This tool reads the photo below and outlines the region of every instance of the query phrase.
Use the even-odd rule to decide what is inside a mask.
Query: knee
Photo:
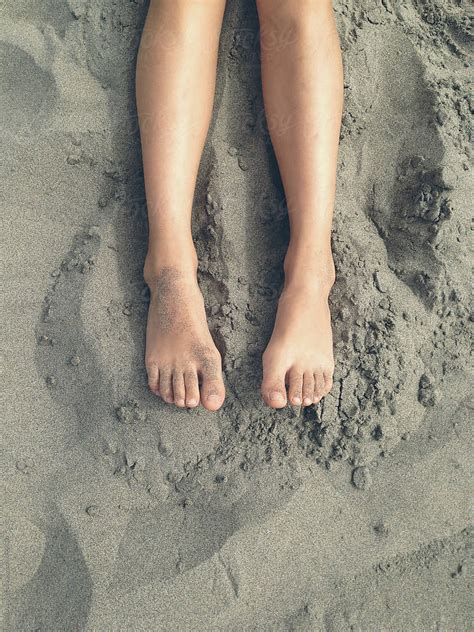
[[[313,42],[317,30],[333,27],[334,19],[332,0],[257,0],[257,5],[260,24],[260,39],[262,59],[274,54],[284,54],[284,51],[298,43]]]
[[[260,19],[277,26],[284,26],[297,25],[308,20],[309,17],[330,11],[332,14],[332,0],[257,0],[257,6]]]
[[[149,7],[149,11],[153,14],[159,17],[162,21],[167,18],[177,24],[179,24],[184,20],[190,20],[195,22],[197,28],[201,27],[200,20],[212,20],[216,18],[221,19],[225,6],[225,0],[150,0]]]

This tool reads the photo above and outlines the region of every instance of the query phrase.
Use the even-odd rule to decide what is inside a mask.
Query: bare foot
[[[263,380],[261,389],[263,398],[268,405],[274,408],[283,408],[287,403],[307,406],[318,402],[331,390],[334,368],[331,321],[328,303],[328,291],[316,286],[314,287],[289,286],[284,289],[279,301],[275,325],[270,341],[263,355]]]
[[[146,278],[151,294],[147,325],[145,361],[150,389],[168,403],[173,403],[180,407],[196,407],[200,401],[207,410],[216,411],[221,407],[225,396],[225,389],[222,377],[221,357],[213,341],[207,325],[204,303],[195,275],[178,267],[167,266],[162,268],[154,275],[147,274]]]

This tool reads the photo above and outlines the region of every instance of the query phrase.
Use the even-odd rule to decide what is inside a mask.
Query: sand
[[[194,233],[210,324],[223,356],[228,395],[220,413],[177,411],[148,393],[143,365],[144,329],[148,297],[142,277],[146,240],[146,213],[133,87],[135,57],[147,6],[142,0],[44,0],[4,2],[1,32],[2,123],[3,279],[6,306],[2,320],[4,394],[3,401],[2,502],[6,523],[3,562],[3,629],[25,631],[217,630],[408,631],[471,629],[472,463],[469,285],[468,221],[473,195],[469,141],[472,134],[469,80],[471,58],[466,1],[441,0],[335,0],[345,66],[345,97],[333,242],[338,277],[332,300],[337,368],[333,392],[316,409],[269,411],[259,399],[261,355],[271,331],[288,235],[284,198],[264,118],[258,58],[258,30],[254,0],[229,0],[221,44],[215,111],[201,167],[195,201]]]

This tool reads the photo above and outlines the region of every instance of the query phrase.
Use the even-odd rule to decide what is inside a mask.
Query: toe
[[[171,369],[165,368],[161,368],[159,376],[159,391],[161,396],[165,402],[169,403],[173,403],[172,373]]]
[[[332,390],[333,384],[333,373],[332,371],[330,372],[324,372],[324,378],[325,382],[324,395],[326,395]]]
[[[297,369],[292,369],[289,374],[289,383],[288,390],[289,400],[292,405],[300,406],[302,403],[303,375],[302,371]]]
[[[207,410],[216,411],[222,406],[225,396],[225,388],[222,379],[209,379],[204,376],[201,388],[201,403]]]
[[[287,400],[285,384],[285,369],[281,369],[266,365],[264,360],[263,375],[263,379],[261,389],[262,396],[266,404],[271,407],[277,409],[282,408],[287,405]]]
[[[314,398],[314,376],[312,372],[305,372],[303,379],[303,405],[306,406],[313,404]]]
[[[314,373],[315,389],[314,391],[315,399],[314,398],[315,403],[318,403],[324,395],[325,383],[324,376],[322,370],[319,370]]]
[[[154,394],[159,395],[159,369],[157,363],[147,363],[146,367],[148,379],[148,385],[150,389]]]
[[[185,385],[184,376],[182,371],[176,370],[173,374],[173,393],[174,403],[179,407],[185,407]]]
[[[201,382],[201,394],[200,399],[202,404],[207,410],[214,411],[218,410],[222,406],[225,396],[225,389],[222,377],[222,371],[221,367],[220,356],[207,356],[202,359],[200,372]]]
[[[198,378],[196,371],[193,369],[188,369],[185,374],[185,387],[186,391],[185,400],[187,408],[192,408],[196,407],[199,403],[200,398]]]

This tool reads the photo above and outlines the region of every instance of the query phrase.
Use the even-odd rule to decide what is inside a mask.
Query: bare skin
[[[334,203],[337,156],[343,96],[342,62],[331,0],[257,0],[261,30],[262,72],[265,107],[271,137],[284,185],[290,220],[290,242],[285,261],[285,284],[279,302],[274,330],[263,357],[262,397],[269,406],[280,409],[289,402],[294,405],[308,405],[319,402],[332,388],[334,366],[331,323],[328,298],[335,276],[331,247],[331,229]]]
[[[195,407],[200,403],[213,412],[221,407],[225,396],[220,357],[207,326],[203,300],[197,281],[197,259],[191,235],[191,212],[198,168],[211,117],[216,75],[218,43],[226,0],[151,0],[138,55],[136,84],[149,222],[149,244],[143,276],[150,288],[151,298],[149,310],[145,361],[150,389],[166,401],[180,406]]]
[[[210,120],[215,86],[218,42],[226,0],[151,0],[137,64],[137,94],[149,219],[149,247],[143,274],[152,294],[147,327],[146,364],[150,389],[169,403],[191,407],[201,402],[208,410],[218,410],[225,396],[220,357],[207,327],[203,301],[196,279],[197,261],[191,234],[191,213],[198,168]],[[263,357],[262,397],[269,406],[279,409],[288,403],[308,405],[317,402],[330,391],[334,366],[328,296],[335,278],[330,241],[334,199],[338,140],[342,106],[342,67],[339,44],[330,0],[257,0],[262,38],[262,72],[265,106],[269,129],[282,176],[289,212],[291,239],[285,262],[285,284],[279,303],[273,334]]]
[[[147,349],[151,350],[147,360],[150,389],[156,394],[161,396],[165,402],[175,404],[180,407],[196,407],[201,399],[209,410],[217,410],[223,402],[220,358],[207,326],[203,299],[196,280],[174,267],[162,268],[154,282],[150,282],[151,298],[147,328]],[[154,350],[160,350],[155,360],[154,354]]]

